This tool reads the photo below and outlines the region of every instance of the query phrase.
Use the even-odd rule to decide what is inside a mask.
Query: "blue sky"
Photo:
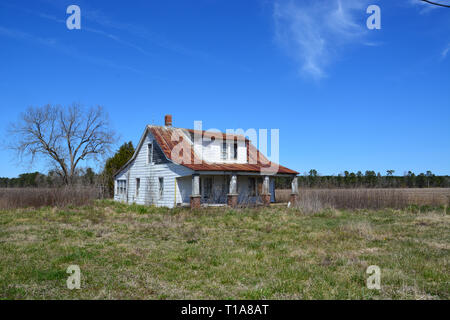
[[[164,114],[171,114],[176,127],[193,127],[193,120],[203,120],[204,129],[251,128],[280,129],[280,163],[301,172],[314,168],[322,174],[335,174],[345,171],[395,169],[397,175],[409,170],[420,172],[430,170],[438,174],[450,174],[450,9],[435,7],[415,0],[243,1],[200,0],[196,1],[102,1],[60,0],[10,1],[0,0],[0,126],[3,146],[7,141],[6,126],[18,118],[19,113],[31,105],[82,103],[87,106],[100,104],[105,107],[122,142],[130,140],[137,143],[146,124],[163,124]],[[12,177],[29,170],[47,171],[47,167],[41,161],[32,167],[19,165],[10,151],[1,149],[0,176]],[[66,9],[71,3],[81,7],[81,30],[68,30]],[[368,30],[366,9],[371,3],[381,7],[381,30]]]

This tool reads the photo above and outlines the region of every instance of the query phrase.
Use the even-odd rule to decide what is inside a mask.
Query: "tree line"
[[[26,159],[31,163],[38,158],[46,160],[52,169],[46,175],[38,172],[21,174],[16,178],[0,178],[0,187],[9,188],[34,187],[53,187],[77,185],[92,186],[99,186],[107,194],[112,195],[114,185],[113,176],[132,156],[135,150],[131,142],[124,143],[115,153],[112,157],[108,158],[117,140],[116,134],[110,125],[107,114],[101,106],[86,108],[78,104],[73,104],[68,106],[52,105],[47,105],[40,107],[30,107],[24,112],[20,114],[18,121],[8,128],[9,148],[16,152],[18,159]],[[450,187],[450,176],[438,176],[429,171],[417,174],[409,171],[402,175],[394,175],[395,170],[387,170],[385,175],[368,170],[363,173],[359,171],[355,173],[346,171],[337,175],[320,176],[314,168],[307,173],[298,177],[299,186],[305,188],[415,188]],[[97,161],[101,170],[96,174],[92,168],[79,168],[88,160]],[[277,188],[290,188],[291,178],[275,178]]]
[[[359,171],[355,173],[346,171],[344,173],[336,175],[319,175],[316,170],[312,169],[307,173],[298,176],[298,183],[301,188],[450,188],[450,176],[442,176],[436,175],[429,171],[422,173],[416,174],[410,171],[401,176],[394,175],[395,170],[387,170],[385,175],[368,170],[363,173]],[[72,179],[74,185],[85,186],[97,186],[104,189],[105,193],[111,195],[113,194],[114,182],[113,176],[131,157],[135,151],[132,142],[126,142],[117,151],[114,156],[108,159],[102,171],[96,174],[92,168],[79,169]],[[63,179],[55,171],[50,171],[47,175],[37,172],[20,174],[17,178],[0,178],[0,188],[59,187],[64,185]],[[290,188],[291,178],[279,177],[275,177],[275,187],[281,189],[286,189]]]
[[[125,143],[117,150],[113,156],[107,159],[104,166],[101,171],[97,173],[91,168],[78,168],[71,177],[71,185],[76,186],[93,186],[101,188],[104,192],[104,194],[113,195],[114,181],[114,175],[132,156],[135,150],[132,141]],[[50,170],[47,174],[39,173],[41,172],[24,173],[15,178],[0,178],[0,188],[33,188],[60,187],[66,185],[66,180],[55,170]]]
[[[312,169],[298,177],[298,181],[299,187],[306,188],[446,188],[450,187],[450,175],[442,176],[436,175],[429,171],[417,174],[411,171],[406,172],[402,175],[395,175],[395,170],[387,170],[384,175],[371,170],[354,172],[345,171],[337,175],[319,175],[316,169]],[[291,178],[277,177],[275,181],[276,188],[285,189],[290,188]]]
[[[62,187],[65,183],[60,175],[53,171],[49,171],[47,174],[39,173],[41,172],[24,173],[15,178],[10,178],[0,177],[0,188],[34,188],[57,187]],[[88,167],[88,168],[79,169],[73,177],[73,185],[92,186],[99,185],[100,179],[100,174],[95,173],[93,169]]]

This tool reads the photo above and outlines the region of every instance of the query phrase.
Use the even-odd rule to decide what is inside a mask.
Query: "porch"
[[[276,201],[275,196],[275,182],[274,178],[278,175],[270,176],[257,173],[231,173],[223,172],[221,175],[214,172],[197,172],[190,176],[183,177],[177,179],[177,184],[183,201],[177,205],[188,206],[192,208],[198,208],[202,206],[223,206],[227,205],[232,207],[241,206],[268,205]],[[293,195],[298,195],[297,178],[292,176],[292,191]]]

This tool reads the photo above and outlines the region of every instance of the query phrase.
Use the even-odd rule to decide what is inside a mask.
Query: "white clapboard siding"
[[[177,189],[176,202],[177,204],[184,203],[190,203],[190,197],[192,193],[192,177],[190,176],[187,176],[183,177],[178,177],[177,180]]]
[[[152,135],[149,132],[137,153],[136,158],[121,172],[116,177],[116,185],[118,180],[127,180],[127,195],[121,195],[117,193],[117,186],[115,189],[115,200],[146,205],[153,204],[159,206],[173,207],[178,196],[177,203],[181,203],[182,199],[180,192],[176,187],[176,179],[187,175],[190,182],[193,171],[183,166],[169,162],[161,164],[148,164],[147,145],[154,140]],[[159,177],[163,178],[163,183],[164,187],[162,197],[159,193]],[[136,188],[138,177],[140,181],[139,193]]]

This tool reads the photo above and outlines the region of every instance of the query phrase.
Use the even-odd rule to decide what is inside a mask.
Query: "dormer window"
[[[235,140],[233,144],[231,146],[231,142],[229,143],[228,144],[226,140],[224,142],[223,140],[221,151],[221,160],[225,161],[226,160],[231,160],[229,159],[237,160],[238,158],[238,144],[236,140]]]
[[[225,141],[223,141],[222,146],[222,151],[221,156],[222,160],[227,160],[228,156],[227,158],[227,142]]]
[[[153,143],[149,143],[147,147],[148,147],[147,150],[147,164],[152,164],[153,162]]]

